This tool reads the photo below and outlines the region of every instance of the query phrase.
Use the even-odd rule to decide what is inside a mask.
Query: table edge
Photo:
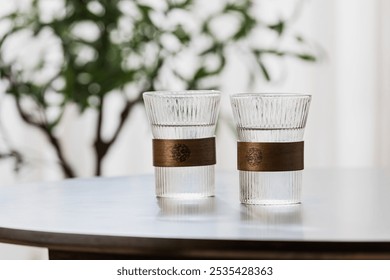
[[[0,227],[0,242],[39,247],[45,247],[51,250],[105,254],[111,254],[139,256],[147,256],[159,258],[163,256],[174,259],[187,258],[235,258],[239,259],[262,258],[287,258],[335,258],[339,256],[362,259],[371,258],[380,258],[390,259],[390,242],[380,241],[367,242],[349,241],[289,241],[267,240],[223,240],[167,238],[119,236],[84,234],[65,233],[25,230]]]

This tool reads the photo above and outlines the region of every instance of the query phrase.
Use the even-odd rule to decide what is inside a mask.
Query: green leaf
[[[301,35],[297,35],[296,37],[295,35],[295,38],[298,42],[303,43],[305,42],[304,39]]]
[[[153,9],[149,6],[140,4],[137,4],[137,6],[141,12],[142,14],[146,15]]]
[[[263,62],[259,59],[258,62],[259,65],[261,70],[264,77],[267,81],[271,81],[271,78],[269,73],[266,67]]]
[[[240,28],[238,30],[233,36],[232,38],[236,41],[245,37],[250,33],[255,26],[256,25],[256,21],[253,19],[247,16],[245,16],[244,20],[241,24]]]
[[[296,54],[295,56],[303,60],[311,62],[316,62],[317,60],[318,59],[314,56],[310,54],[305,54],[305,53],[303,54]]]
[[[280,36],[282,35],[285,29],[285,22],[281,20],[279,22],[273,25],[269,25],[268,28],[270,28],[270,29],[275,31]]]
[[[285,56],[286,54],[286,52],[281,51],[274,49],[253,49],[251,51],[256,55],[254,56],[259,57],[264,54],[279,56]]]
[[[198,80],[207,76],[208,74],[207,70],[203,67],[202,67],[198,69],[194,76],[194,80]]]
[[[207,54],[214,53],[220,53],[223,47],[220,43],[216,42],[214,42],[211,46],[203,51],[198,55],[203,56]]]
[[[173,0],[168,0],[168,10],[179,9],[185,9],[189,7],[189,6],[193,4],[193,0],[186,0],[178,3],[178,1]]]
[[[180,25],[176,27],[175,31],[172,32],[172,34],[174,34],[182,44],[186,44],[191,40],[191,36],[185,31],[181,25]]]

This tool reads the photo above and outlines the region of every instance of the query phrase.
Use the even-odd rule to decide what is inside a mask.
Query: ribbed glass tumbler
[[[237,127],[238,137],[237,149],[240,186],[240,199],[243,204],[292,204],[301,202],[301,193],[303,162],[303,137],[311,99],[311,95],[291,94],[254,94],[238,94],[231,96],[231,101],[234,118]]]
[[[143,96],[147,114],[152,128],[153,140],[153,164],[155,168],[156,195],[160,197],[183,198],[189,199],[213,196],[215,192],[215,182],[214,167],[216,162],[215,157],[215,127],[219,112],[220,92],[216,91],[206,91],[195,90],[191,91],[165,91],[145,92]]]

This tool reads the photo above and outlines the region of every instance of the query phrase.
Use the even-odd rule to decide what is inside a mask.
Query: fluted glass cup
[[[242,156],[250,164],[266,164],[268,160],[274,161],[273,165],[284,165],[289,158],[284,157],[284,162],[276,162],[282,150],[279,150],[280,145],[273,145],[279,143],[302,144],[301,159],[303,169],[303,137],[311,99],[311,95],[295,94],[262,94],[254,93],[252,94],[236,94],[231,96],[231,103],[238,134],[238,142],[248,142],[265,143],[276,148],[273,153],[274,158],[266,158],[267,153],[259,149],[248,150],[246,156]],[[249,204],[292,204],[301,202],[302,174],[303,170],[284,171],[253,171],[239,170],[240,192],[240,199],[242,203]]]
[[[183,139],[187,140],[192,139],[208,139],[214,137],[216,123],[219,111],[220,96],[220,92],[209,90],[192,90],[188,91],[165,91],[145,92],[143,96],[147,114],[152,128],[153,139]],[[209,165],[195,166],[177,166],[173,167],[155,166],[155,173],[156,195],[160,197],[183,198],[189,199],[214,196],[215,182],[214,164]],[[179,156],[178,161],[184,161],[188,157],[197,156],[189,150],[186,149],[185,145],[178,144],[176,148],[171,153],[175,152],[175,156]]]

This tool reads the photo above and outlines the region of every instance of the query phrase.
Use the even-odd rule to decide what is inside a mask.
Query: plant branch
[[[46,124],[33,121],[31,117],[23,110],[20,103],[20,100],[17,96],[16,100],[16,104],[17,110],[24,122],[41,130],[45,136],[46,136],[50,143],[54,148],[56,153],[59,160],[59,163],[65,176],[69,178],[75,177],[75,174],[72,168],[65,158],[58,139],[56,138]]]
[[[94,144],[95,152],[97,159],[95,173],[96,176],[100,176],[102,172],[101,167],[102,169],[102,162],[108,152],[110,148],[116,141],[130,113],[134,106],[142,101],[142,95],[138,95],[140,96],[136,99],[131,101],[127,101],[126,104],[121,113],[119,123],[113,135],[110,140],[106,141],[102,140],[102,132],[103,114],[103,110],[104,98],[101,99],[101,105],[99,109],[98,117],[98,121],[96,133],[96,139]]]
[[[14,171],[17,172],[20,170],[23,163],[24,162],[23,159],[22,155],[17,151],[13,149],[12,149],[7,152],[0,152],[0,160],[5,159],[14,158],[15,162],[14,167]]]
[[[108,148],[108,146],[106,142],[102,140],[102,126],[103,120],[104,100],[104,96],[100,96],[100,104],[98,108],[98,117],[96,131],[95,141],[94,145],[96,157],[96,164],[95,175],[100,177],[101,173],[102,160],[107,152]]]
[[[108,140],[108,145],[112,145],[117,139],[120,132],[121,131],[128,116],[134,106],[142,101],[142,95],[138,95],[140,96],[136,99],[132,101],[127,101],[125,108],[122,111],[120,117],[120,121],[118,126],[113,136],[109,142]]]
[[[24,162],[24,159],[21,153],[14,148],[9,145],[9,140],[5,129],[0,120],[0,136],[1,134],[3,140],[7,147],[7,152],[0,152],[0,159],[14,158],[15,159],[14,170],[16,172],[18,172],[21,168]]]

